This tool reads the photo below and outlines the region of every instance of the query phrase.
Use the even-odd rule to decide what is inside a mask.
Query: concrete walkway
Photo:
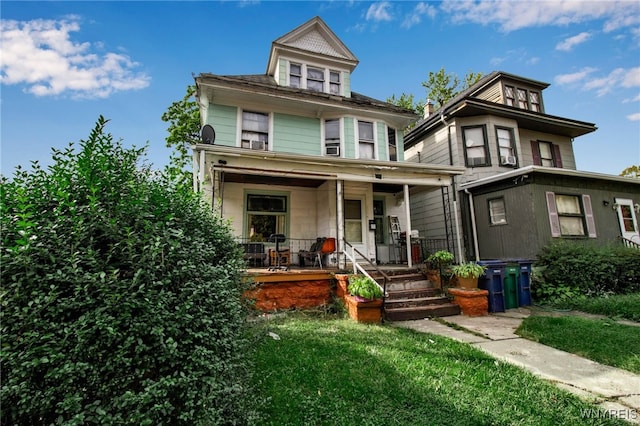
[[[611,367],[519,337],[514,333],[524,319],[532,313],[528,308],[509,309],[506,313],[495,313],[482,317],[470,317],[462,315],[444,317],[439,320],[422,320],[395,322],[391,325],[444,336],[478,347],[496,358],[519,366],[598,406],[614,415],[636,424],[640,424],[640,376],[617,368]]]

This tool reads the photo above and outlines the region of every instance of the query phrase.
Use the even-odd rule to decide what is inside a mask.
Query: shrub
[[[0,266],[3,281],[1,305],[2,355],[1,388],[2,424],[201,424],[205,425],[241,423],[246,417],[245,397],[247,376],[245,314],[241,301],[241,281],[242,257],[227,225],[205,208],[197,194],[172,184],[170,179],[139,164],[145,149],[126,149],[102,131],[108,121],[100,117],[88,139],[80,142],[81,150],[76,153],[72,146],[53,153],[53,165],[46,171],[34,163],[31,171],[17,170],[11,180],[3,178],[0,186],[2,247]]]
[[[640,291],[640,254],[636,249],[620,246],[611,246],[599,247],[592,244],[580,242],[558,242],[546,246],[539,254],[536,263],[536,272],[533,278],[533,286],[534,296],[539,300],[551,300],[574,297],[578,295],[595,296],[611,294],[625,294]]]

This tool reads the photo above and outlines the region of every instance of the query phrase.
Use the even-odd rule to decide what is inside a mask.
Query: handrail
[[[386,288],[387,283],[389,280],[389,276],[380,269],[364,255],[345,239],[343,238],[344,243],[351,248],[352,252],[350,255],[346,249],[343,253],[346,257],[352,262],[354,274],[359,272],[358,270],[364,275],[370,279],[382,290],[383,294],[383,305],[387,295]],[[359,254],[363,258],[383,277],[383,284],[382,286],[374,279],[371,276],[355,259],[355,253]]]
[[[619,238],[626,247],[637,248],[635,249],[640,249],[640,243],[638,243],[632,240],[622,236],[619,236]]]

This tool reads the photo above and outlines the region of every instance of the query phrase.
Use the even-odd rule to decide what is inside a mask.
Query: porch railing
[[[379,269],[377,265],[370,261],[367,256],[364,255],[345,239],[343,239],[345,246],[345,250],[343,253],[348,260],[352,263],[354,274],[361,273],[370,279],[382,290],[383,296],[383,305],[387,295],[386,288],[389,276],[380,269]],[[381,285],[369,274],[365,268],[360,265],[356,259],[356,253],[369,264],[379,274],[383,277],[383,284]]]
[[[266,241],[256,241],[255,239],[245,238],[235,238],[236,242],[245,248],[245,258],[251,262],[253,260],[253,266],[264,266],[262,265],[257,265],[259,259],[263,258],[268,264],[269,260],[268,257],[269,249],[275,249],[276,245],[277,244]],[[284,242],[280,244],[279,250],[288,249],[291,257],[289,262],[292,264],[300,264],[300,253],[308,253],[313,245],[317,240],[317,238],[310,239],[292,238],[287,238]]]
[[[634,241],[630,239],[620,236],[619,237],[624,246],[639,249],[640,249],[640,243]]]

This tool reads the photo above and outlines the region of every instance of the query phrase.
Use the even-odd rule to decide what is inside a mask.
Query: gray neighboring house
[[[429,240],[441,242],[441,246],[455,253],[458,260],[514,259],[519,258],[534,259],[541,248],[555,239],[590,240],[603,245],[623,241],[630,246],[640,242],[637,219],[640,212],[640,179],[636,179],[577,170],[573,147],[574,139],[597,130],[594,124],[544,113],[543,91],[549,84],[503,72],[497,71],[489,74],[437,110],[427,105],[424,117],[405,136],[405,157],[408,161],[466,167],[463,175],[452,177],[452,187],[442,187],[440,193],[411,191],[412,227]]]

